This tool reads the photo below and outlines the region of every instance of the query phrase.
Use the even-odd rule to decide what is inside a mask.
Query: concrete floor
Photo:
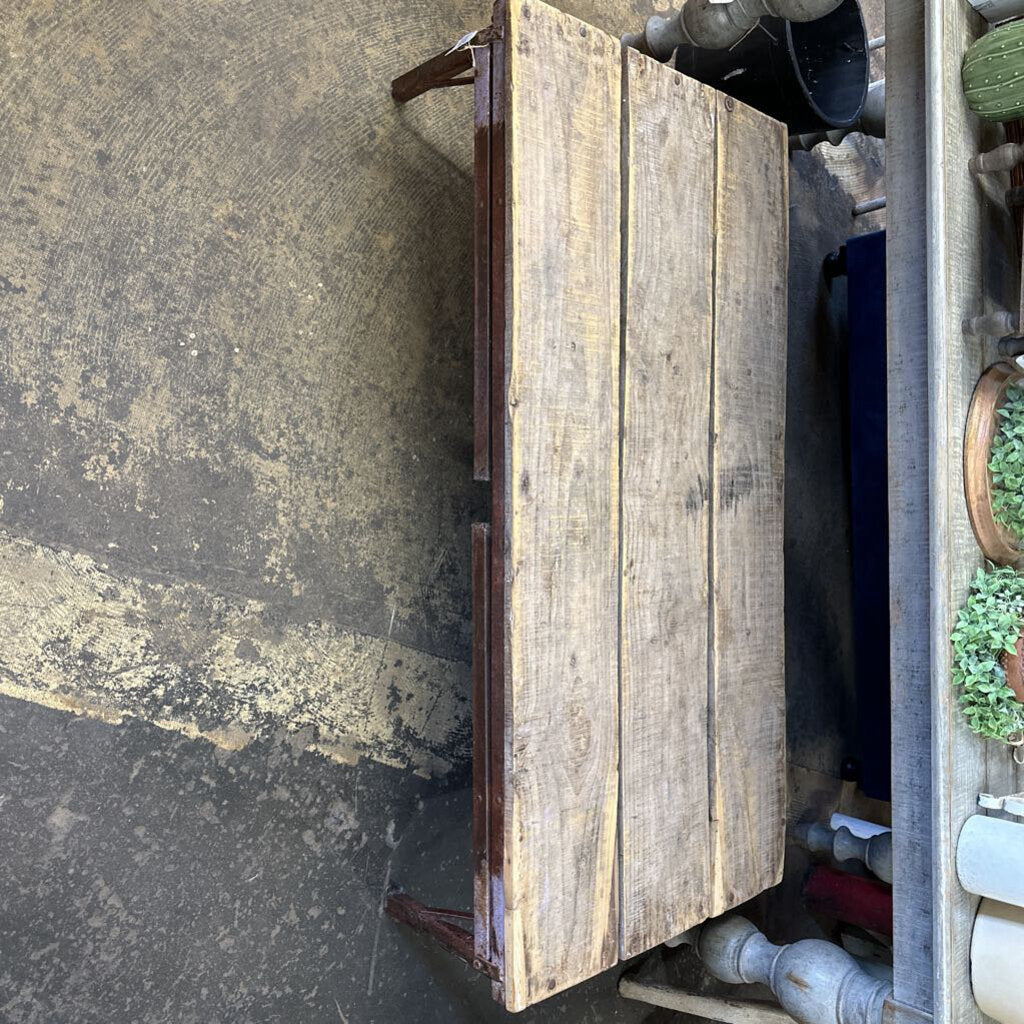
[[[12,0],[0,29],[0,801],[0,1020],[11,1024],[468,1021],[504,1019],[481,979],[379,914],[388,879],[448,905],[469,905],[468,528],[484,509],[485,493],[470,482],[471,197],[469,96],[454,89],[398,110],[387,95],[388,78],[490,19],[485,0],[324,5],[313,0],[131,2]],[[879,194],[878,146],[862,143],[793,159],[794,240],[787,498],[790,620],[811,640],[790,646],[791,759],[805,768],[830,773],[850,743],[848,549],[836,369],[842,355],[837,294],[820,284],[820,259],[851,232],[851,195]],[[659,1021],[666,1016],[617,999],[613,972],[521,1015],[522,1021]],[[566,0],[561,7],[617,34],[641,21],[648,4]]]

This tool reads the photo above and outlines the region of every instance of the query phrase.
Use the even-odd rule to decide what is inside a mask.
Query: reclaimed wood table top
[[[509,1010],[522,1009],[746,901],[781,880],[785,824],[783,491],[787,318],[788,212],[787,138],[783,126],[537,0],[499,2],[494,27],[467,44],[471,57],[445,56],[440,73],[451,81],[472,62],[477,84],[477,474],[491,481],[492,521],[475,532],[475,953]],[[434,86],[418,71],[398,80],[404,96]]]

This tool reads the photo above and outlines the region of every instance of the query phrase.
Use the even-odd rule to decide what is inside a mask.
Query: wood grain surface
[[[612,964],[617,926],[623,957],[639,953],[707,918],[753,897],[780,879],[785,825],[785,730],[782,545],[788,223],[786,141],[782,126],[634,53],[626,55],[626,203],[618,209],[618,56],[588,29],[537,3],[522,3],[510,11],[509,135],[511,324],[507,349],[506,587],[509,724],[506,740],[506,1004],[516,1010]],[[626,257],[622,392],[621,692],[607,686],[617,655],[608,567],[617,572],[618,381],[615,284],[620,216]],[[620,784],[621,908],[615,886],[615,807],[606,802]],[[616,732],[621,726],[622,762],[618,779]],[[678,301],[662,299],[666,279]]]
[[[1016,777],[1009,747],[977,737],[967,726],[952,685],[950,633],[973,576],[982,561],[964,501],[963,444],[970,400],[980,373],[996,358],[992,340],[965,338],[962,321],[988,308],[1012,308],[1018,289],[1015,245],[1011,219],[1002,205],[990,203],[977,176],[968,171],[969,158],[999,142],[999,130],[970,114],[962,93],[960,69],[965,49],[985,30],[985,24],[965,0],[947,3],[930,0],[927,6],[928,197],[928,285],[930,452],[931,633],[934,809],[934,1018],[937,1024],[975,1024],[984,1019],[974,1001],[969,978],[969,951],[977,900],[959,887],[955,867],[956,844],[963,824],[976,811],[978,792],[1012,793]]]
[[[626,123],[628,182],[626,302],[623,387],[621,686],[622,747],[621,852],[622,880],[622,956],[634,956],[704,920],[710,906],[710,854],[708,808],[708,510],[716,131],[716,92],[631,49],[626,54]]]
[[[508,405],[504,540],[506,547],[506,801],[505,900],[506,1006],[519,1009],[609,967],[616,961],[618,908],[616,868],[618,765],[617,623],[619,402],[620,62],[618,40],[540,3],[511,0],[506,40],[510,307],[506,356]]]
[[[783,862],[786,814],[783,532],[783,494],[787,320],[788,212],[787,139],[783,126],[722,95],[718,102],[718,127],[711,511],[712,655],[709,709],[711,728],[712,916],[717,916],[780,881]]]
[[[894,858],[894,999],[931,1013],[933,977],[931,702],[922,698],[931,686],[930,658],[929,461],[925,439],[929,433],[927,361],[928,354],[925,191],[918,186],[926,177],[925,153],[920,141],[925,131],[925,10],[918,0],[887,0],[884,31],[893,52],[900,55],[887,71],[887,122],[891,126],[885,141],[889,231],[886,240],[887,365],[890,657],[892,725],[892,813]]]

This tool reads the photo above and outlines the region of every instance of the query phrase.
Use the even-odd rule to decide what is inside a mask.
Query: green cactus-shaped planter
[[[967,51],[961,68],[964,92],[970,108],[981,117],[989,121],[1004,122],[1024,116],[1024,21],[1018,20],[996,28],[981,37]]]

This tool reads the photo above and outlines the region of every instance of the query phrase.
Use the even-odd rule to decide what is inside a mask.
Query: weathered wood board
[[[711,511],[711,680],[709,704],[713,895],[711,913],[715,917],[781,880],[785,840],[785,753],[783,494],[786,373],[788,239],[788,160],[785,127],[729,98],[718,95],[718,117]]]
[[[919,0],[887,0],[885,32],[891,51],[901,56],[887,68],[886,151],[887,222],[888,426],[890,574],[890,675],[892,682],[892,805],[894,885],[894,999],[922,1011],[931,1013],[933,985],[932,928],[932,811],[931,704],[921,698],[930,689],[930,657],[928,652],[930,579],[929,544],[928,453],[922,439],[928,436],[928,380],[922,369],[928,361],[925,200],[926,157],[920,142],[924,131],[925,11]]]
[[[955,870],[956,845],[965,820],[976,811],[978,792],[1010,793],[1016,786],[1010,748],[978,738],[967,727],[952,686],[950,632],[982,557],[971,528],[964,495],[963,442],[971,396],[982,370],[998,358],[994,341],[964,336],[963,320],[993,308],[1012,308],[1018,291],[1015,244],[1009,217],[1001,203],[986,193],[986,183],[968,170],[970,157],[1003,141],[999,129],[976,118],[966,106],[959,72],[966,49],[987,27],[966,0],[941,3],[931,0],[926,6],[927,53],[925,91],[927,115],[928,289],[929,504],[932,719],[934,966],[933,1014],[936,1024],[975,1024],[986,1019],[975,1004],[970,985],[969,952],[977,901],[960,887]]]
[[[786,138],[782,126],[633,51],[623,57],[618,41],[535,0],[510,0],[505,25],[506,226],[504,324],[493,391],[505,414],[496,434],[496,525],[501,537],[495,579],[503,581],[504,821],[502,876],[505,1004],[519,1010],[649,948],[775,884],[781,872],[785,805],[782,500],[788,237]]]
[[[507,171],[509,296],[506,347],[507,402],[504,533],[506,578],[505,998],[508,1009],[520,1009],[610,967],[617,959],[618,631],[620,176],[620,46],[614,38],[540,3],[511,1],[508,16]]]
[[[783,615],[783,443],[785,416],[788,232],[786,137],[782,125],[632,51],[626,57],[627,210],[624,338],[621,677],[622,759],[622,955],[632,956],[756,895],[778,881],[782,867],[785,820],[785,717]]]
[[[716,92],[631,49],[626,55],[627,223],[623,397],[621,691],[622,745],[622,956],[634,956],[708,918],[711,897],[708,798],[708,630],[709,452],[716,143]]]

